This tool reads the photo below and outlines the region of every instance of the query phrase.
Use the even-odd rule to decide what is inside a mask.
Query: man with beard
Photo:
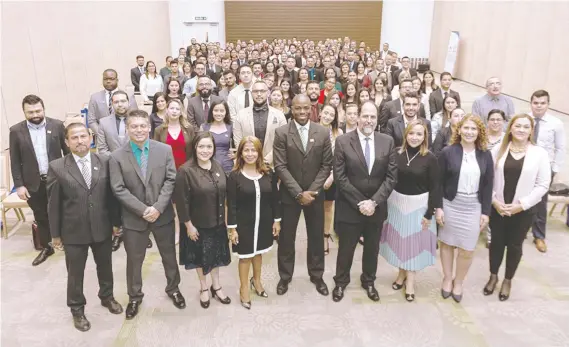
[[[222,75],[225,80],[225,87],[221,90],[220,90],[218,95],[225,101],[227,101],[229,94],[236,86],[236,77],[232,70],[227,70],[222,73]]]
[[[118,90],[118,73],[113,69],[106,69],[103,73],[103,90],[91,95],[88,107],[88,124],[90,129],[96,134],[98,131],[99,123],[102,118],[109,116],[112,112],[112,102],[111,98],[113,93]],[[138,109],[134,95],[129,95],[130,105],[130,109]]]
[[[239,75],[240,84],[231,91],[228,96],[227,101],[229,108],[232,123],[236,117],[238,113],[241,109],[246,108],[252,105],[253,101],[250,89],[251,89],[253,76],[252,69],[249,65],[243,65],[239,67],[238,73]]]
[[[268,105],[267,101],[269,89],[266,83],[262,80],[258,80],[252,85],[253,103],[252,107],[245,108],[240,111],[233,124],[233,136],[234,142],[237,146],[243,137],[250,136],[255,136],[260,140],[263,147],[263,157],[265,161],[269,166],[273,167],[273,145],[275,130],[279,127],[287,123],[283,112]]]
[[[263,68],[260,62],[258,61],[257,61],[253,63],[253,82],[258,81],[263,79]]]
[[[315,81],[308,81],[306,88],[306,94],[309,98],[311,106],[310,115],[309,117],[312,122],[319,123],[319,114],[321,105],[319,104],[320,92],[319,83]]]
[[[63,124],[60,120],[45,117],[44,101],[36,95],[27,95],[22,102],[22,107],[26,120],[16,124],[10,128],[9,136],[11,171],[17,196],[28,203],[33,212],[37,225],[39,240],[42,250],[32,263],[33,267],[41,264],[50,256],[54,254],[54,250],[50,245],[51,237],[48,213],[48,205],[46,185],[49,162],[68,154],[69,150],[65,142],[65,132]]]
[[[425,123],[428,131],[428,144],[430,149],[432,145],[431,126],[430,121],[424,118],[418,116],[421,103],[419,95],[415,92],[407,92],[402,99],[404,114],[398,117],[389,120],[384,133],[390,136],[394,139],[395,147],[402,147],[404,134],[408,124],[412,121],[419,119]]]
[[[413,83],[411,79],[404,79],[400,84],[400,97],[391,101],[385,103],[383,107],[380,111],[379,124],[380,132],[385,133],[387,128],[387,124],[389,120],[396,118],[400,116],[404,113],[404,98],[406,94],[413,92]],[[426,119],[426,112],[423,103],[419,103],[419,107],[417,115],[421,118]]]
[[[278,259],[278,265],[280,280],[277,286],[277,294],[282,295],[286,293],[293,276],[295,260],[295,243],[300,212],[304,212],[307,234],[307,265],[310,279],[320,294],[325,296],[329,294],[327,285],[322,278],[325,266],[324,251],[324,193],[323,186],[330,173],[333,158],[332,153],[329,129],[325,128],[317,123],[310,121],[311,101],[306,95],[301,94],[294,97],[292,104],[293,121],[278,128],[275,132],[274,146],[273,150],[275,171],[281,181],[280,190],[282,202],[282,229],[279,236]]]
[[[205,63],[200,62],[196,62],[194,69],[196,76],[193,77],[185,82],[183,86],[183,93],[188,97],[192,97],[197,90],[198,79],[203,76],[207,76],[206,73],[206,67]],[[215,82],[210,80],[212,90],[216,86]]]
[[[223,100],[218,96],[212,95],[213,86],[212,85],[213,81],[207,76],[200,76],[198,79],[198,90],[197,88],[198,95],[189,98],[187,109],[188,120],[195,130],[199,131],[201,125],[207,122],[209,112],[211,104],[220,102]]]
[[[360,236],[365,238],[362,262],[361,286],[372,301],[379,301],[379,296],[374,284],[376,277],[381,227],[387,216],[387,200],[395,186],[397,179],[397,167],[394,141],[388,136],[373,131],[377,125],[378,115],[377,108],[373,101],[367,101],[362,105],[357,124],[357,130],[337,138],[334,157],[334,177],[338,188],[336,200],[335,219],[339,243],[335,281],[336,285],[332,293],[332,297],[335,302],[342,300],[345,288],[350,283],[350,272],[355,250]]]

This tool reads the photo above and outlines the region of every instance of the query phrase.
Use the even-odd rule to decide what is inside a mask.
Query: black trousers
[[[130,301],[134,301],[141,302],[144,295],[142,291],[142,267],[144,260],[150,234],[152,232],[161,257],[167,281],[165,292],[170,295],[179,290],[178,286],[180,282],[180,274],[176,258],[175,243],[175,234],[174,221],[168,224],[158,227],[152,227],[144,231],[137,231],[124,228],[122,237],[127,255],[127,289]]]
[[[83,288],[85,267],[88,255],[88,249],[91,248],[96,265],[99,288],[98,296],[102,300],[113,297],[112,247],[111,237],[102,242],[80,245],[64,244],[65,259],[68,274],[67,289],[67,304],[73,315],[80,315],[84,313],[84,307],[86,304],[86,299],[83,293]]]
[[[514,276],[522,256],[523,243],[534,218],[534,211],[530,210],[521,212],[510,217],[506,216],[502,216],[492,207],[489,225],[492,233],[492,242],[490,243],[489,256],[490,270],[491,274],[498,274],[504,255],[507,246],[505,279],[511,280]]]
[[[324,272],[324,202],[323,197],[319,196],[310,206],[302,206],[298,203],[292,204],[282,204],[282,229],[279,236],[278,249],[278,265],[279,275],[282,280],[289,281],[292,279],[295,261],[295,243],[298,224],[301,212],[304,212],[307,234],[307,261],[308,273],[311,279],[321,279]]]
[[[546,231],[547,215],[548,193],[546,193],[538,204],[534,206],[535,211],[534,218],[532,226],[532,233],[535,239],[542,239],[542,240],[546,238]],[[551,176],[552,182],[556,173],[552,172]]]
[[[49,247],[49,242],[51,242],[51,238],[48,215],[47,208],[47,198],[46,181],[42,180],[38,189],[36,192],[30,192],[30,197],[27,202],[33,212],[35,220],[37,224],[39,233],[41,246],[45,248]]]
[[[339,245],[336,266],[336,276],[334,276],[334,280],[337,286],[346,287],[350,282],[350,272],[356,247],[358,243],[360,236],[363,236],[364,242],[362,260],[362,274],[360,278],[362,285],[367,286],[373,285],[376,278],[376,274],[378,261],[379,245],[381,230],[381,226],[376,222],[352,223],[336,222],[336,230],[339,240]]]

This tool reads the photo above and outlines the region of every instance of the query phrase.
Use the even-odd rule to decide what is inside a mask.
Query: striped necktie
[[[88,188],[90,189],[91,181],[91,173],[88,165],[87,164],[87,158],[83,157],[84,158],[80,158],[79,161],[81,164],[81,172]]]
[[[141,151],[140,162],[140,166],[141,172],[143,177],[146,178],[147,167],[148,163],[147,153],[146,153],[144,148],[142,148]]]
[[[307,132],[307,130],[305,126],[302,126],[299,128],[300,132],[300,136],[303,148],[306,153],[308,139]]]

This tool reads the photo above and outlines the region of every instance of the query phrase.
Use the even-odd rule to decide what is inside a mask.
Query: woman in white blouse
[[[163,81],[161,76],[157,72],[155,63],[152,61],[148,61],[146,65],[145,73],[141,76],[140,81],[140,92],[144,100],[144,104],[151,104],[153,100],[154,95],[158,92],[163,91],[164,87]]]

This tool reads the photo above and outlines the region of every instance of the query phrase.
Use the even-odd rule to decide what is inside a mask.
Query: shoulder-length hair
[[[254,136],[245,136],[241,141],[238,146],[236,154],[236,159],[234,167],[232,171],[241,171],[245,165],[245,162],[243,158],[243,152],[244,148],[247,143],[252,143],[254,147],[258,154],[258,156],[255,164],[257,172],[264,174],[268,174],[270,170],[268,166],[265,164],[263,154],[263,148],[260,140]]]
[[[147,78],[149,78],[149,74],[148,69],[149,64],[153,64],[155,69],[154,75],[155,79],[159,74],[155,63],[154,62],[154,61],[149,60],[148,62],[147,60],[145,67],[145,71],[144,73]]]
[[[513,117],[508,124],[507,128],[499,149],[498,153],[496,157],[495,164],[497,165],[502,156],[504,155],[507,150],[509,145],[512,140],[511,128],[516,121],[523,118],[529,119],[531,127],[531,131],[529,137],[530,143],[535,144],[533,140],[533,133],[535,129],[535,122],[533,118],[527,114],[518,114]]]
[[[167,103],[167,104],[166,108],[168,109],[169,105],[173,103],[177,103],[180,107],[180,110],[181,114],[179,118],[180,125],[184,128],[187,129],[191,128],[192,126],[189,122],[187,118],[186,112],[182,101],[180,99],[176,98],[171,98]],[[167,114],[163,122],[167,127],[169,123],[169,115]]]
[[[363,87],[358,90],[357,89],[356,98],[356,102],[360,108],[361,109],[362,104],[360,100],[360,97],[363,92],[367,92],[369,97],[369,100],[372,100],[372,95],[369,89],[365,87]]]
[[[452,136],[450,144],[460,144],[462,139],[461,140],[460,129],[467,121],[471,121],[475,123],[478,129],[478,134],[477,138],[475,142],[476,149],[485,151],[487,148],[488,139],[487,138],[486,128],[480,117],[472,114],[468,114],[463,117],[461,121],[457,124],[456,131],[452,132]]]
[[[198,160],[197,153],[197,147],[200,141],[208,138],[212,141],[213,145],[213,153],[209,161],[213,161],[215,156],[216,150],[216,146],[214,138],[212,134],[208,131],[199,131],[201,132],[197,132],[192,142],[191,155],[191,161],[197,165]]]
[[[442,128],[446,127],[447,124],[450,118],[452,111],[447,111],[446,106],[446,101],[449,99],[454,99],[456,103],[458,108],[458,101],[456,97],[450,94],[448,94],[443,100],[443,107],[441,112],[442,114],[442,119],[441,126]]]
[[[283,97],[281,101],[281,105],[277,107],[283,108],[282,109],[283,113],[286,114],[289,112],[289,109],[287,104],[285,100],[284,99],[284,94],[281,88],[282,87],[276,86],[274,87],[273,87],[269,95],[269,104],[273,107],[271,102],[270,99],[270,95],[275,92],[280,92],[282,97]]]
[[[222,104],[225,110],[225,115],[223,120],[225,124],[231,124],[231,121],[229,109],[228,105],[226,101],[215,101],[214,103],[213,101],[209,109],[207,119],[207,123],[213,123],[214,119],[213,115],[213,111],[216,106]]]
[[[339,134],[338,130],[339,120],[339,113],[338,108],[333,105],[327,103],[322,106],[322,107],[320,111],[321,113],[323,111],[325,107],[331,107],[334,111],[334,118],[330,125],[331,131],[334,138],[336,138]]]
[[[429,151],[428,140],[428,130],[426,125],[421,119],[417,119],[410,122],[406,128],[404,132],[403,143],[399,151],[400,154],[404,153],[408,148],[407,137],[409,133],[415,126],[420,125],[423,129],[423,133],[424,137],[423,141],[420,146],[419,151],[420,155],[423,156],[427,155]]]
[[[421,81],[421,85],[420,90],[422,94],[426,94],[426,86],[425,77],[428,73],[433,79],[430,86],[433,92],[434,91],[439,88],[438,87],[435,82],[435,80],[434,75],[432,71],[428,70],[429,71],[424,72],[423,76],[423,80]]]
[[[162,92],[156,92],[153,98],[153,103],[151,113],[157,113],[158,111],[157,105],[157,101],[159,97],[163,97],[166,102],[167,102],[168,97],[167,97],[166,93]]]
[[[178,79],[174,77],[170,77],[167,83],[166,88],[167,92],[166,93],[168,96],[170,93],[170,83],[174,82],[178,83],[179,88],[178,91],[178,96],[181,96],[183,93],[182,87],[183,87]]]

